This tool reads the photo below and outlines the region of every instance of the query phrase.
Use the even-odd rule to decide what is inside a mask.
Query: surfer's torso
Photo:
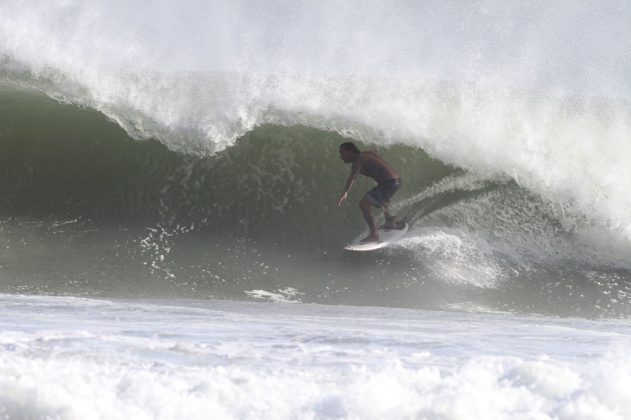
[[[393,179],[398,179],[399,175],[394,168],[387,163],[381,156],[374,151],[369,151],[365,152],[361,152],[357,158],[353,163],[352,171],[361,173],[363,175],[373,179],[380,184]]]

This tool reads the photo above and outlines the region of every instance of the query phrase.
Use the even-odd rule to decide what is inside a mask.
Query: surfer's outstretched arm
[[[353,186],[354,182],[357,177],[359,173],[359,164],[353,163],[352,170],[351,168],[351,173],[347,179],[344,191],[340,197],[338,201],[338,206],[342,206],[340,205],[348,198],[348,194]]]
[[[340,205],[348,198],[348,194],[357,176],[355,173],[355,175],[351,174],[348,179],[345,188],[344,192],[341,195],[338,201],[338,206],[342,206]]]

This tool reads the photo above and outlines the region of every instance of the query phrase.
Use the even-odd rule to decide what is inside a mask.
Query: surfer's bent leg
[[[370,234],[365,238],[360,241],[362,242],[370,242],[379,241],[379,237],[378,232],[373,219],[371,211],[371,207],[374,203],[366,196],[360,201],[359,205],[366,222],[370,230]]]
[[[384,203],[383,207],[382,205],[382,210],[384,214],[385,218],[385,228],[389,228],[393,227],[390,225],[394,225],[395,221],[395,217],[391,215],[389,207],[389,203]]]
[[[395,229],[400,227],[395,221],[395,217],[391,215],[389,207],[391,197],[396,193],[401,186],[401,182],[400,178],[394,178],[379,184],[366,194],[366,198],[375,206],[381,208],[384,213],[385,219],[385,223],[383,227],[386,229]]]

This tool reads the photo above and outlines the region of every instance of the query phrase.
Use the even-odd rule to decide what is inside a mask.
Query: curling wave
[[[568,282],[575,288],[568,310],[625,311],[631,233],[629,167],[631,127],[628,46],[628,5],[615,1],[578,6],[569,2],[508,7],[490,2],[453,5],[365,2],[358,4],[299,3],[280,8],[219,1],[191,7],[166,1],[155,2],[149,10],[126,4],[31,1],[28,5],[0,1],[0,117],[3,233],[11,248],[31,234],[41,246],[28,249],[38,255],[62,225],[71,231],[71,249],[96,226],[100,243],[114,244],[115,251],[107,258],[96,244],[89,260],[137,261],[150,272],[133,271],[150,284],[155,273],[191,292],[244,297],[251,290],[304,290],[315,278],[320,286],[305,292],[305,299],[414,306],[467,300],[494,307],[532,309],[544,301],[544,311],[556,307]],[[343,260],[341,268],[330,255],[362,226],[354,208],[336,209],[334,200],[347,170],[337,158],[337,144],[348,137],[367,147],[379,147],[404,174],[397,211],[414,225],[391,267],[363,271],[360,260]],[[61,285],[90,282],[89,291],[109,289],[93,285],[100,275],[75,269],[57,276]],[[345,278],[363,278],[367,295],[357,297],[358,280],[346,282]],[[434,293],[411,294],[429,281]],[[45,224],[35,233],[29,228],[35,219]],[[299,264],[286,262],[303,251]],[[313,254],[321,257],[299,269]],[[9,276],[22,279],[18,266]],[[260,250],[276,249],[273,257]]]

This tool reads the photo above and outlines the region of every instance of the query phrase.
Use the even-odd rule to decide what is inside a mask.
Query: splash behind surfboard
[[[344,250],[355,251],[371,251],[386,247],[395,242],[406,234],[409,228],[409,224],[405,223],[403,227],[399,229],[384,229],[383,226],[378,229],[380,240],[376,242],[369,242],[363,243],[360,241],[368,235],[368,231],[363,232],[362,234],[358,236],[352,241],[345,246]]]

